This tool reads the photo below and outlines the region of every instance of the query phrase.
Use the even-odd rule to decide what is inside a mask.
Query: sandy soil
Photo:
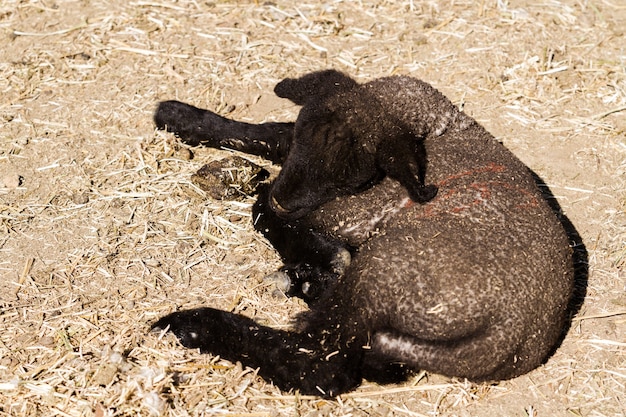
[[[464,1],[372,1],[274,2],[3,0],[0,9],[0,416],[236,415],[241,416],[607,416],[626,415],[626,157],[626,4],[620,0]],[[303,303],[274,296],[261,279],[281,265],[271,247],[251,229],[250,200],[214,201],[189,180],[201,165],[228,155],[227,150],[187,149],[168,134],[155,131],[151,118],[157,101],[175,98],[245,121],[292,120],[299,109],[271,95],[273,85],[282,78],[330,67],[343,70],[363,81],[388,74],[410,74],[432,83],[481,122],[545,180],[582,237],[588,252],[588,283],[580,282],[586,298],[563,344],[544,367],[514,380],[484,387],[421,373],[398,387],[368,384],[332,402],[281,392],[241,366],[179,347],[173,337],[148,333],[150,322],[175,308],[210,305],[247,314],[270,325],[285,326]],[[268,162],[254,160],[274,172]]]

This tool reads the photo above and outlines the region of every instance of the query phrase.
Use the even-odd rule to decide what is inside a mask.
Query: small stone
[[[287,273],[280,271],[276,271],[264,277],[263,280],[264,282],[274,286],[278,290],[284,293],[288,292],[291,286],[291,281]]]
[[[49,336],[44,336],[39,340],[39,344],[46,347],[54,347],[56,344],[55,340],[53,337]]]
[[[17,174],[15,174],[11,173],[4,176],[1,181],[1,185],[6,188],[13,189],[15,189],[21,185],[22,185],[23,181],[23,177]]]
[[[179,159],[187,161],[193,159],[193,154],[191,150],[187,148],[181,147],[174,152],[174,156]]]
[[[81,205],[89,202],[89,198],[88,194],[83,192],[84,193],[73,193],[71,198],[73,203]]]
[[[147,258],[143,260],[144,264],[149,267],[156,268],[160,266],[161,264],[159,260],[152,258]]]
[[[113,381],[116,376],[118,372],[118,367],[116,364],[108,362],[110,363],[104,363],[96,372],[92,381],[93,385],[103,386],[107,386]]]

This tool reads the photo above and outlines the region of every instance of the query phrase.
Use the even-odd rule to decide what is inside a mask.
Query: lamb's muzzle
[[[279,215],[284,215],[284,216],[288,215],[292,212],[282,207],[273,195],[270,198],[270,203],[271,209]]]

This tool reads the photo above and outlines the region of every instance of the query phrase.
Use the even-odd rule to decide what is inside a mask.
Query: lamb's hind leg
[[[249,124],[228,119],[210,111],[202,109],[177,101],[164,101],[159,104],[154,116],[155,123],[157,127],[174,133],[186,143],[193,146],[201,144],[209,147],[234,149],[252,155],[257,155],[276,163],[282,163],[285,159],[291,143],[294,127],[294,123],[277,123],[273,122],[258,124]]]
[[[419,369],[439,374],[464,378],[477,382],[484,381],[493,381],[515,377],[539,365],[535,358],[522,354],[519,346],[524,340],[518,340],[509,333],[511,329],[501,328],[492,328],[476,332],[456,339],[446,340],[424,340],[408,334],[404,334],[390,329],[376,332],[372,338],[372,354],[368,361],[377,360],[383,362],[401,362],[414,369]]]
[[[246,366],[259,369],[259,375],[273,383],[283,390],[298,389],[303,394],[333,397],[356,387],[361,383],[361,366],[363,354],[362,341],[353,336],[345,335],[345,326],[332,326],[325,320],[317,327],[309,326],[301,332],[290,332],[262,326],[247,317],[209,308],[200,308],[173,313],[158,320],[152,327],[163,330],[168,329],[176,335],[184,346],[191,348],[199,348],[202,352],[214,354],[231,361],[239,361]],[[338,319],[336,315],[330,315],[334,319]]]

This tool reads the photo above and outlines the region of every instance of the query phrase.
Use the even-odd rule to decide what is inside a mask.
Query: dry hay
[[[626,141],[625,6],[617,0],[463,1],[347,1],[301,2],[111,1],[107,2],[6,0],[0,4],[0,284],[0,416],[233,415],[239,416],[406,415],[615,416],[626,410],[626,294],[624,270],[626,262]],[[213,200],[190,180],[200,166],[224,157],[225,151],[187,149],[168,134],[155,131],[150,117],[158,100],[176,98],[248,121],[293,119],[298,108],[272,96],[271,89],[279,79],[332,66],[364,80],[391,74],[410,74],[431,82],[481,122],[544,178],[583,237],[589,252],[589,277],[586,299],[563,345],[544,367],[518,379],[486,387],[421,373],[401,386],[365,385],[333,402],[281,392],[240,366],[181,348],[171,336],[147,333],[149,322],[177,308],[210,305],[246,314],[273,326],[287,326],[289,317],[304,307],[300,301],[274,297],[261,279],[281,264],[272,249],[251,227],[250,198],[235,201]],[[267,161],[250,159],[275,173]]]

